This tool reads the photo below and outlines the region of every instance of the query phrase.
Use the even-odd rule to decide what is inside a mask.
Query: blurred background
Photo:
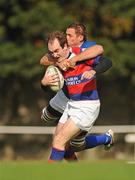
[[[11,126],[36,126],[43,127],[46,125],[40,119],[42,109],[55,94],[51,91],[43,92],[40,86],[40,81],[44,72],[44,68],[39,63],[40,58],[43,56],[47,49],[45,43],[45,39],[48,33],[54,30],[60,30],[64,31],[69,24],[75,21],[80,21],[87,27],[89,40],[94,40],[99,44],[103,45],[106,56],[110,58],[113,62],[113,68],[98,77],[98,88],[100,93],[102,106],[100,114],[95,126],[115,126],[119,125],[119,131],[115,135],[116,144],[110,152],[105,152],[102,146],[79,154],[81,159],[102,159],[106,158],[119,159],[134,159],[134,144],[125,142],[125,135],[131,131],[126,129],[122,134],[122,128],[127,126],[134,127],[135,123],[135,4],[134,0],[83,0],[72,1],[72,0],[12,0],[8,1],[4,0],[0,0],[0,127]],[[0,133],[0,160],[34,159],[46,159],[51,145],[52,135],[44,134],[32,135],[34,134],[16,134]],[[131,133],[135,133],[134,129]]]

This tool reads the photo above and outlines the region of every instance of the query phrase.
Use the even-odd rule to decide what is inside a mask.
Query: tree
[[[5,77],[14,74],[22,76],[29,78],[38,75],[40,72],[39,66],[37,65],[38,61],[46,49],[45,45],[45,41],[46,36],[50,31],[54,30],[54,26],[58,30],[63,28],[65,24],[67,24],[70,19],[69,17],[64,17],[61,19],[64,13],[60,7],[57,4],[42,0],[37,1],[33,0],[25,1],[15,0],[6,2],[2,1],[0,5],[1,12],[1,16],[0,23],[1,21],[0,30],[1,39],[0,54],[0,59],[1,67],[2,71],[0,71],[0,75]]]
[[[19,107],[23,102],[31,108],[32,108],[30,102],[37,107],[38,105],[36,102],[38,97],[36,93],[40,88],[40,77],[42,73],[39,64],[39,60],[46,51],[45,40],[46,36],[50,31],[57,30],[63,30],[65,25],[69,22],[70,16],[64,18],[64,12],[59,6],[56,2],[51,2],[43,0],[12,0],[10,1],[0,1],[0,40],[1,44],[0,49],[0,76],[1,98],[0,106],[2,111],[1,111],[0,115],[8,115],[7,119],[11,120],[17,117]],[[38,83],[38,88],[36,87]],[[30,98],[30,101],[27,99]],[[33,97],[30,96],[33,95]]]

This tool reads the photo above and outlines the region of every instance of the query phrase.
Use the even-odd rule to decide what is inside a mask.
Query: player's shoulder
[[[70,47],[70,52],[74,55],[75,54],[76,55],[80,53],[81,52],[81,48],[79,47],[72,47],[71,49]]]
[[[81,47],[82,48],[88,48],[88,47],[96,45],[96,41],[90,41],[86,40],[88,41],[84,41]]]

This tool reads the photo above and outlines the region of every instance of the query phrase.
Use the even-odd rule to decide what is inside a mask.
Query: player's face
[[[83,36],[81,35],[77,35],[74,28],[67,28],[66,33],[67,41],[69,46],[71,47],[80,46],[81,45],[83,40]]]
[[[48,45],[49,54],[54,58],[58,60],[61,58],[64,58],[66,56],[66,52],[67,48],[65,47],[67,47],[66,45],[63,49],[61,46],[58,40],[56,38],[53,42],[49,42]]]

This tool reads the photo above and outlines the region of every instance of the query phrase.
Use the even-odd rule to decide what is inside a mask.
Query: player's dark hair
[[[50,43],[54,41],[56,39],[58,39],[59,42],[61,47],[64,48],[65,44],[67,44],[67,41],[66,36],[63,32],[59,31],[55,31],[51,33],[48,35],[47,41],[47,45],[49,41]]]
[[[84,24],[78,22],[74,22],[70,24],[67,28],[68,29],[69,28],[71,28],[75,29],[75,33],[78,35],[83,35],[84,38],[83,39],[84,41],[87,40],[87,36],[86,27],[85,28]]]

